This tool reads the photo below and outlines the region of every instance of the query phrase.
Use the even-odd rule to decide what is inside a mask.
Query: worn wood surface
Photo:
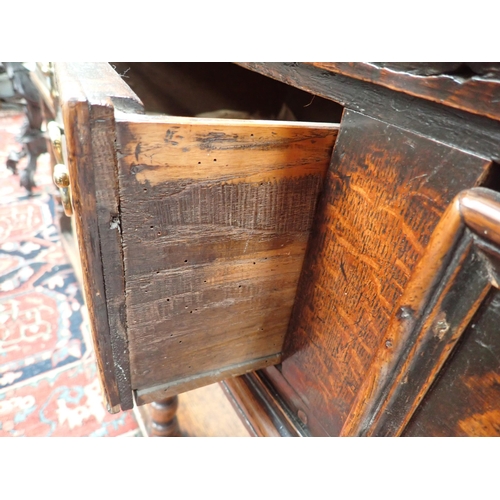
[[[386,87],[336,73],[305,63],[238,63],[247,68],[339,103],[347,108],[447,144],[468,152],[500,161],[500,127],[498,122],[489,118],[457,109],[390,89]]]
[[[225,120],[189,119],[122,115],[117,123],[119,156],[122,233],[125,264],[126,298],[132,382],[140,401],[163,394],[179,393],[203,383],[274,364],[279,360],[317,199],[330,158],[337,131],[337,125]]]
[[[403,432],[403,436],[500,436],[500,372],[499,368],[500,350],[500,335],[498,335],[498,326],[500,322],[500,296],[498,289],[494,288],[464,333],[455,353],[441,371],[436,383],[429,391]]]
[[[56,74],[64,124],[74,209],[74,222],[76,226],[84,279],[84,292],[91,322],[91,326],[104,392],[110,411],[133,408],[133,399],[129,372],[124,303],[124,279],[115,149],[114,102],[122,109],[140,110],[141,106],[137,98],[123,83],[116,73],[106,64],[62,64],[56,64]]]
[[[490,162],[353,112],[345,111],[324,189],[319,202],[285,345],[282,374],[300,395],[310,411],[330,435],[339,435],[365,378],[371,362],[416,265],[423,255],[433,231],[446,208],[461,189],[479,184],[484,177]]]
[[[397,375],[392,372],[391,366],[384,370],[385,366],[379,368],[391,380],[382,399],[378,400],[377,411],[369,417],[369,426],[359,429],[362,435],[399,435],[424,396],[476,311],[480,307],[491,287],[488,272],[482,260],[475,251],[470,238],[464,238],[440,287],[442,290],[426,304],[422,315],[406,306],[401,307],[400,321],[408,327],[413,324],[415,329],[406,337],[402,351],[396,359]],[[389,329],[383,350],[390,351],[392,347],[393,330]],[[415,333],[419,335],[416,340],[411,336]]]
[[[292,415],[296,419],[306,435],[321,437],[325,437],[329,435],[316,417],[315,413],[309,409],[297,391],[290,385],[281,372],[281,365],[276,365],[258,371],[259,375],[262,379],[267,381],[279,396],[280,404],[288,414]],[[260,411],[265,411],[264,405],[260,404]]]
[[[385,334],[342,432],[345,435],[400,435],[415,411],[431,386],[441,377],[441,369],[453,350],[478,309],[483,308],[485,300],[496,282],[487,258],[478,246],[478,235],[490,239],[489,224],[479,228],[478,221],[486,213],[490,220],[500,215],[500,195],[490,190],[480,187],[460,193],[449,207],[433,234],[424,258],[420,261]],[[471,371],[479,370],[472,359],[467,362]],[[447,425],[441,431],[446,435],[455,435]],[[476,234],[470,230],[469,221],[474,223]],[[470,413],[474,413],[473,405],[469,405]],[[476,401],[473,395],[469,394],[470,401]],[[498,237],[498,230],[490,232]],[[487,403],[495,405],[493,398]],[[456,412],[454,418],[463,413]],[[462,401],[466,394],[462,391]]]
[[[276,391],[267,380],[263,371],[221,381],[221,385],[225,390],[229,400],[240,417],[245,426],[251,435],[261,437],[297,437],[309,435],[306,428],[297,417],[290,412]]]
[[[497,69],[495,73],[477,74],[469,69],[464,68],[463,74],[457,72],[461,64],[454,64],[450,67],[444,67],[427,75],[415,74],[415,66],[411,68],[386,67],[383,63],[325,63],[311,63],[316,67],[358,79],[387,87],[400,92],[427,99],[476,114],[483,115],[493,119],[500,119],[500,82],[498,71],[500,64],[497,64]]]
[[[398,376],[404,354],[415,340],[410,338],[411,333],[424,318],[426,305],[436,288],[436,283],[441,279],[450,260],[450,256],[462,236],[464,230],[459,209],[458,196],[449,206],[433,232],[424,256],[418,263],[400,301],[400,306],[394,312],[386,331],[381,338],[381,343],[361,386],[342,429],[342,435],[358,435],[364,433],[371,426],[376,415],[380,413],[380,407],[387,402],[388,392],[404,380],[407,373]],[[471,250],[468,244],[459,257],[463,257],[464,252]],[[400,416],[399,424],[405,416]],[[412,389],[419,389],[412,384]],[[439,312],[434,314],[434,319]]]
[[[464,224],[468,229],[466,235],[473,243],[476,254],[476,266],[482,267],[462,282],[461,295],[470,298],[479,295],[474,293],[474,288],[481,279],[488,284],[487,290],[488,294],[481,302],[481,306],[468,324],[454,352],[441,371],[402,434],[408,436],[500,436],[500,394],[498,381],[500,377],[499,361],[500,357],[500,339],[497,333],[500,307],[499,282],[500,257],[498,224],[491,224],[500,217],[500,194],[481,188],[464,192],[459,198],[459,208]],[[442,292],[453,309],[460,309],[455,298],[446,289]]]

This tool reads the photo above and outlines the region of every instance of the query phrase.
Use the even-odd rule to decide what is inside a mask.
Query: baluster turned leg
[[[157,402],[154,402],[150,405],[152,421],[151,425],[152,429],[152,436],[159,437],[177,437],[181,436],[176,413],[178,406],[178,396],[174,396]]]

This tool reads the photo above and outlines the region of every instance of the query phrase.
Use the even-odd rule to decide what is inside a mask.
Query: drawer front
[[[66,137],[76,225],[85,280],[85,290],[103,386],[111,410],[131,408],[133,391],[139,405],[279,362],[316,205],[330,159],[338,129],[337,125],[267,121],[192,119],[140,115],[140,101],[108,65],[59,64],[56,68]]]

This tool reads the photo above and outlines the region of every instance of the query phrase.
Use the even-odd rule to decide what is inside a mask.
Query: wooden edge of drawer
[[[68,156],[68,163],[78,244],[83,269],[84,293],[88,308],[92,335],[104,398],[109,411],[127,410],[133,408],[133,397],[131,385],[124,310],[123,261],[119,220],[119,208],[115,142],[114,96],[122,104],[128,100],[131,108],[141,110],[140,102],[110,66],[104,63],[55,63],[55,73],[64,127]]]
[[[150,388],[138,390],[134,391],[137,404],[140,405],[151,403],[160,400],[207,385],[221,381],[229,377],[241,375],[256,370],[279,363],[282,355],[278,353],[274,355],[244,363],[233,365],[206,373],[204,373]]]

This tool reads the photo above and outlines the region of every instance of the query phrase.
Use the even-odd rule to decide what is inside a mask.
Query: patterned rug
[[[39,156],[36,178],[37,186],[30,197],[19,185],[19,177],[12,174],[5,165],[9,151],[21,149],[16,140],[24,119],[19,110],[0,110],[0,436],[96,436],[141,435],[135,413],[131,411],[110,416],[102,404],[82,295],[73,271],[64,253],[55,222],[54,186],[51,179],[49,154]],[[23,169],[26,159],[19,163],[19,169]]]

